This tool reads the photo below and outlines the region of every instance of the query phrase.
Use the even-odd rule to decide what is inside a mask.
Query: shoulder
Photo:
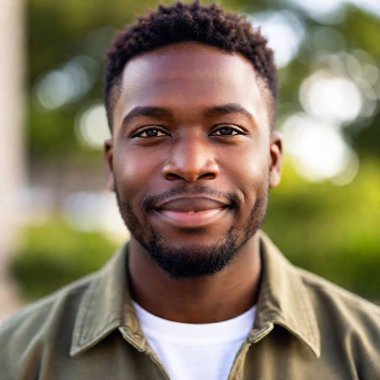
[[[2,380],[4,375],[6,379],[18,378],[18,372],[17,363],[30,361],[30,371],[37,370],[34,366],[38,366],[36,357],[41,356],[43,352],[49,345],[49,341],[54,341],[58,340],[63,347],[68,347],[71,342],[71,338],[76,315],[80,303],[86,290],[92,282],[96,274],[82,279],[65,287],[53,294],[24,308],[9,319],[0,324],[0,379]]]
[[[346,317],[353,315],[365,318],[373,318],[375,323],[377,323],[380,329],[380,307],[359,296],[352,293],[331,282],[305,270],[297,268],[297,270],[304,284],[315,302],[318,302],[318,306],[324,306],[325,309],[331,309],[332,312],[337,312],[343,316],[347,313]]]
[[[5,335],[14,333],[22,330],[35,332],[44,327],[44,323],[47,322],[61,314],[61,312],[65,311],[65,315],[71,310],[77,307],[84,293],[92,282],[96,274],[92,274],[62,288],[56,292],[46,297],[23,308],[10,318],[0,324],[0,341],[3,339]]]
[[[380,372],[380,366],[378,358],[380,350],[380,307],[316,275],[300,269],[296,269],[300,275],[311,300],[318,323],[321,337],[322,344],[338,347],[340,351],[355,359],[358,367],[363,366],[367,363],[366,368],[361,369],[361,373],[365,373],[370,367],[377,368]]]

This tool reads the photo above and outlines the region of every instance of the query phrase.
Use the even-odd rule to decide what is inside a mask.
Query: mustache
[[[172,188],[169,190],[161,193],[148,196],[143,200],[142,206],[144,210],[148,212],[155,208],[156,205],[165,201],[173,197],[183,195],[193,195],[210,196],[221,200],[228,204],[227,208],[236,211],[240,210],[242,204],[241,200],[238,195],[232,192],[224,192],[208,186],[204,185],[193,187],[188,187],[186,184]]]

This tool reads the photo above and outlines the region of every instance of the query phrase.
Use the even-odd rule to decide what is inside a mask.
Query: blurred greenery
[[[276,244],[293,263],[320,275],[350,290],[374,301],[380,302],[379,290],[380,244],[379,224],[380,218],[380,175],[378,161],[368,161],[362,164],[360,174],[349,185],[342,187],[337,187],[328,183],[312,184],[300,180],[287,163],[285,167],[284,181],[279,188],[275,189],[270,200],[270,204],[266,222],[263,227]]]
[[[102,74],[104,63],[104,53],[113,33],[147,9],[156,7],[157,1],[145,0],[123,2],[116,0],[81,2],[70,0],[55,2],[48,0],[27,0],[28,50],[28,92],[27,153],[31,167],[48,162],[53,167],[63,162],[79,171],[87,172],[85,168],[100,162],[101,151],[84,146],[74,130],[77,118],[89,105],[99,102],[102,96]],[[353,182],[341,187],[328,182],[315,184],[308,183],[297,175],[290,162],[286,163],[283,182],[279,188],[272,192],[268,216],[264,228],[285,254],[294,262],[372,300],[379,301],[380,236],[379,232],[380,208],[380,110],[377,98],[375,111],[371,117],[353,121],[344,127],[345,136],[355,150],[360,160],[360,170]],[[364,55],[369,62],[378,68],[380,60],[380,20],[375,15],[348,4],[344,5],[344,16],[342,21],[318,21],[302,8],[290,1],[270,0],[227,0],[222,2],[227,8],[253,14],[288,10],[296,16],[305,29],[305,37],[296,56],[288,65],[279,70],[280,84],[279,120],[302,110],[299,94],[299,89],[303,81],[318,68],[318,53],[335,54],[343,52]],[[45,224],[27,226],[24,240],[15,259],[13,269],[28,299],[37,298],[68,282],[100,267],[111,255],[117,246],[101,234],[78,232],[58,217]],[[87,92],[60,107],[46,110],[38,101],[36,90],[41,80],[50,72],[58,70],[78,56],[86,56],[93,61],[93,83]],[[343,44],[337,44],[329,38],[319,38],[325,31],[341,40]]]
[[[36,299],[48,294],[68,283],[97,270],[109,259],[116,249],[116,244],[108,239],[100,233],[79,231],[74,229],[63,220],[58,217],[44,224],[29,226],[25,232],[24,241],[20,246],[13,263],[12,271],[20,283],[25,299]]]

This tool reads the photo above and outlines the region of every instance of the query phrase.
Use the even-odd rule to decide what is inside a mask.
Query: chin
[[[233,259],[237,253],[239,248],[237,236],[230,233],[223,240],[209,244],[197,244],[199,245],[189,244],[176,246],[172,244],[166,243],[164,239],[157,235],[147,243],[142,244],[157,265],[171,277],[176,279],[195,278],[205,277],[214,275],[224,269]]]

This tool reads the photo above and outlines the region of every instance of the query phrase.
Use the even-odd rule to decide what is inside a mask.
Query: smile
[[[169,200],[160,204],[155,210],[160,219],[179,228],[196,228],[203,227],[214,222],[227,211],[228,205],[222,201],[198,196],[199,197],[182,197]]]

